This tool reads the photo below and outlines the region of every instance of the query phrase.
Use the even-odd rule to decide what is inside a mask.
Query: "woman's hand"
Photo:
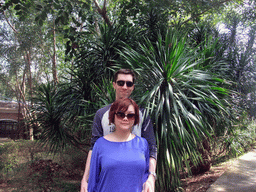
[[[84,177],[81,182],[81,188],[80,192],[88,192],[87,187],[88,189],[88,184],[86,180],[85,179]]]
[[[92,151],[91,149],[88,153],[87,159],[86,162],[85,170],[81,183],[81,188],[80,192],[88,192],[88,181],[90,168],[90,164],[92,152]]]
[[[154,176],[150,174],[147,180],[143,185],[143,191],[141,192],[154,192],[155,190],[155,177]]]

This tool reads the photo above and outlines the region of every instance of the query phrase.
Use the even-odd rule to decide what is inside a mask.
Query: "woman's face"
[[[134,124],[135,120],[135,110],[133,105],[129,105],[128,110],[123,113],[119,113],[118,111],[116,115],[115,113],[115,121],[114,119],[115,123],[114,122],[116,129],[116,130],[123,131],[130,131],[131,133],[131,130]]]

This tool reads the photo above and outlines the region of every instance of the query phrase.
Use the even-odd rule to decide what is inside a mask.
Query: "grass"
[[[80,184],[84,170],[86,158],[86,153],[74,148],[69,148],[62,152],[54,155],[47,153],[47,148],[39,146],[35,141],[19,140],[18,141],[0,142],[0,191],[17,192],[26,192],[30,191],[37,192],[76,192],[80,191]]]

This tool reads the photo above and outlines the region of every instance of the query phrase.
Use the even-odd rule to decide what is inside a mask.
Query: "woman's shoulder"
[[[148,143],[146,139],[142,137],[138,136],[137,136],[133,139],[137,140],[135,142],[137,143],[134,145],[146,152],[148,149]]]
[[[144,144],[148,144],[147,140],[144,138],[136,135],[135,138],[137,142],[140,142]]]
[[[106,143],[106,138],[105,140],[103,136],[101,137],[100,137],[96,140],[95,145],[97,146],[101,146],[102,144]]]

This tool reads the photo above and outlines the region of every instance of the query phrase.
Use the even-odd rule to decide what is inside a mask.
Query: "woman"
[[[98,139],[93,148],[88,185],[88,192],[95,192],[141,192],[143,188],[143,183],[147,180],[149,164],[149,150],[147,140],[131,133],[133,125],[139,124],[139,109],[136,103],[132,99],[126,98],[117,100],[112,104],[109,113],[109,122],[115,124],[115,131],[112,133]]]

